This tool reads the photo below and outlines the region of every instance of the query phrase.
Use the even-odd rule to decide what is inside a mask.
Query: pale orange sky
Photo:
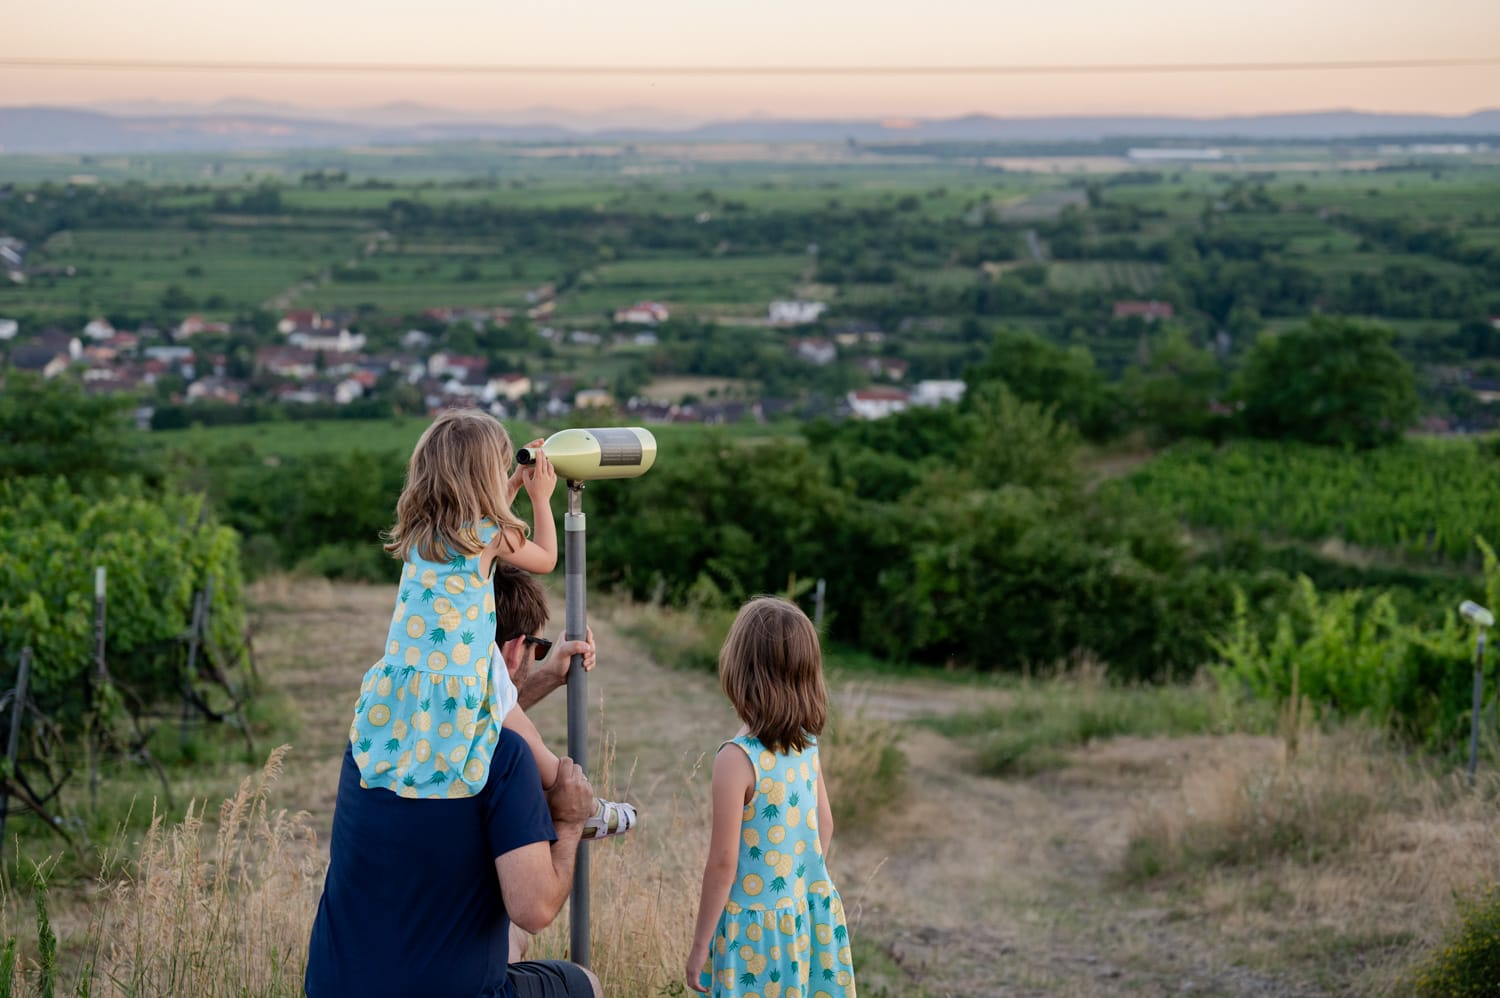
[[[231,4],[202,0],[73,0],[12,10],[0,41],[0,57],[257,62],[634,65],[916,65],[1264,62],[1493,58],[1500,50],[1500,0],[1258,0],[1133,0],[906,0],[900,3],[845,0],[570,0],[526,4],[471,0],[360,0],[264,0]],[[0,68],[0,104],[62,104],[149,98],[174,101],[245,97],[327,107],[410,101],[464,110],[503,110],[542,106],[581,110],[643,105],[703,117],[760,112],[779,116],[1146,113],[1227,114],[1341,109],[1457,114],[1500,105],[1500,64],[1480,67],[1175,75],[974,77],[761,77],[481,76]]]

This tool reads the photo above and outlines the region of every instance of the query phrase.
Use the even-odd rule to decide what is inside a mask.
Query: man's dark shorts
[[[594,992],[586,973],[578,965],[562,961],[528,961],[511,964],[508,968],[509,981],[518,998],[593,998]]]

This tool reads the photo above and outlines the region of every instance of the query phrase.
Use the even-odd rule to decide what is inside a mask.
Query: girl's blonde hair
[[[503,532],[506,545],[513,547],[510,533],[517,530],[524,538],[528,526],[510,510],[507,486],[508,472],[515,453],[508,433],[496,419],[478,409],[450,409],[442,412],[422,434],[409,460],[405,485],[397,504],[395,523],[386,534],[385,551],[402,560],[413,547],[427,561],[445,561],[457,555],[473,556],[484,548],[477,532],[483,520],[491,520]]]
[[[748,602],[739,611],[719,655],[719,673],[722,687],[748,731],[775,753],[803,751],[823,729],[827,719],[827,693],[822,670],[820,646],[815,627],[799,607],[784,599],[762,595]]]

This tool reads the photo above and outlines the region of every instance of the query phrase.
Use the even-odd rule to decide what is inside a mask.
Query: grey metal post
[[[204,591],[196,591],[194,597],[190,628],[190,639],[187,660],[183,676],[183,697],[179,740],[180,746],[186,746],[191,705],[192,684],[196,673],[196,662],[200,639],[202,616],[204,609]]]
[[[20,730],[24,715],[28,680],[32,654],[31,648],[27,646],[22,650],[16,686],[12,702],[12,713],[7,752],[11,773],[14,774],[19,745]],[[8,780],[4,790],[0,790],[0,854],[3,854],[6,819],[9,805]]]
[[[1470,748],[1468,767],[1469,780],[1472,787],[1476,778],[1480,717],[1483,683],[1482,665],[1486,636],[1486,630],[1481,627],[1478,634],[1475,659]]]
[[[564,520],[565,552],[566,640],[585,640],[587,632],[585,593],[586,547],[585,517],[582,511],[581,499],[584,486],[583,481],[568,481],[566,514]],[[590,961],[589,872],[588,843],[579,843],[570,902],[570,957],[574,963],[587,968]],[[568,754],[587,776],[588,766],[587,684],[582,655],[573,655],[570,661],[567,688]]]
[[[98,763],[98,741],[100,734],[101,719],[98,713],[98,695],[106,679],[105,649],[106,629],[106,570],[102,565],[96,568],[95,604],[95,674],[86,704],[91,716],[91,729],[86,746],[89,764],[89,795],[91,811],[97,809]]]
[[[822,633],[826,588],[826,578],[819,577],[816,583],[814,599],[815,614],[813,622],[818,633]]]

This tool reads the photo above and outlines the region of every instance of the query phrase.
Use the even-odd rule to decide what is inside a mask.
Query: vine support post
[[[179,737],[179,747],[185,746],[187,742],[192,693],[192,684],[195,673],[200,640],[202,618],[204,613],[205,593],[202,590],[195,592],[191,618],[188,653],[187,660],[182,679],[183,687],[183,696]]]
[[[1486,632],[1484,628],[1480,628],[1477,636],[1473,681],[1474,679],[1472,707],[1470,747],[1468,766],[1468,776],[1471,787],[1476,780],[1481,705],[1483,692],[1483,658],[1486,641]]]
[[[11,782],[14,778],[19,747],[20,730],[25,710],[27,688],[33,650],[28,646],[22,650],[16,685],[11,706],[11,724],[8,738],[7,757],[7,770],[3,784],[0,788],[0,855],[3,855],[6,820],[9,808]]]
[[[1476,778],[1480,717],[1483,689],[1483,661],[1487,629],[1495,624],[1494,615],[1490,610],[1466,599],[1459,607],[1459,615],[1478,629],[1474,664],[1470,748],[1467,771],[1470,785],[1474,785]]]
[[[106,595],[107,573],[102,565],[95,569],[95,614],[94,619],[95,657],[92,681],[88,683],[86,702],[89,718],[86,734],[86,748],[89,770],[89,797],[91,810],[97,810],[98,769],[100,748],[101,722],[98,697],[107,680],[105,652],[106,632]]]

